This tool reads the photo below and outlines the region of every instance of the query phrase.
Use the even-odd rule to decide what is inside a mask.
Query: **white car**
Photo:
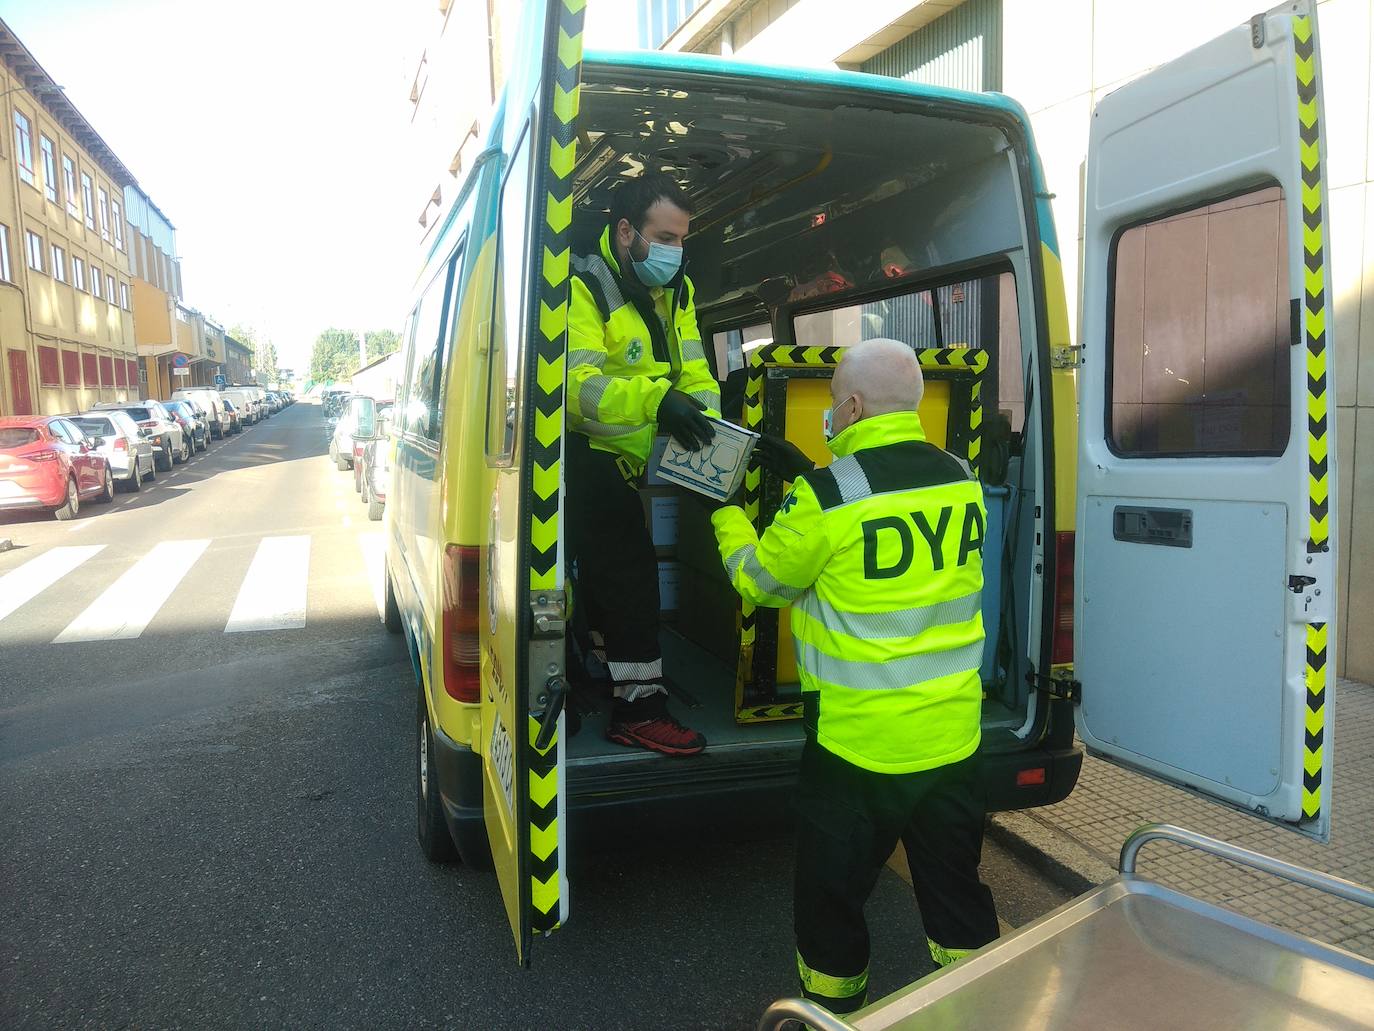
[[[106,402],[94,405],[92,410],[123,410],[134,420],[143,436],[152,444],[159,468],[165,471],[171,470],[173,465],[187,461],[191,456],[190,442],[178,422],[155,400],[146,400],[141,402],[131,403]]]
[[[262,419],[262,410],[250,388],[242,387],[226,387],[219,391],[220,395],[229,398],[240,412],[241,419],[244,425],[250,425]]]
[[[208,420],[212,439],[222,439],[228,431],[228,420],[223,417],[223,408],[218,392],[209,388],[185,388],[172,391],[172,399],[187,400],[201,410]]]
[[[156,478],[155,452],[151,441],[141,434],[140,428],[124,410],[103,409],[68,417],[70,422],[96,441],[96,450],[106,458],[113,479],[125,489],[134,492],[139,491],[145,479],[151,481]]]

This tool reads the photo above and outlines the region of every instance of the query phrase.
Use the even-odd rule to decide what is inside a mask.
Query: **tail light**
[[[56,461],[58,458],[58,452],[51,450],[40,450],[23,456],[31,461],[37,462]]]
[[[117,451],[128,451],[128,442],[123,436],[114,438],[113,443],[113,449]]]
[[[156,427],[157,424],[156,420],[144,420],[137,423],[138,427]]]
[[[1055,538],[1054,610],[1053,637],[1051,655],[1052,664],[1065,664],[1073,662],[1074,596],[1074,567],[1075,535],[1072,531],[1056,533]]]
[[[451,544],[445,548],[443,566],[442,658],[445,690],[456,701],[469,703],[479,702],[480,695],[480,548]]]

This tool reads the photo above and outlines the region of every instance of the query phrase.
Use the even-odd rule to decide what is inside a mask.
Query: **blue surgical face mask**
[[[656,242],[650,242],[635,230],[635,235],[646,244],[648,251],[646,259],[642,261],[636,260],[631,256],[632,265],[637,276],[646,286],[659,287],[666,285],[677,273],[682,264],[683,248]]]

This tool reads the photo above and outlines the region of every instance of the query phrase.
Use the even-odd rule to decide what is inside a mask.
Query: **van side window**
[[[438,442],[442,427],[442,400],[440,396],[444,379],[442,373],[446,357],[445,338],[445,302],[456,261],[456,254],[434,277],[424,291],[414,317],[415,331],[413,349],[407,378],[406,401],[402,422],[404,431]]]
[[[1115,240],[1110,261],[1112,281],[1109,316],[1110,391],[1106,416],[1109,443],[1117,453],[1128,456],[1280,455],[1290,436],[1290,324],[1285,199],[1276,185],[1124,229]]]
[[[488,406],[486,453],[496,463],[508,462],[514,454],[516,432],[523,402],[527,299],[526,268],[528,229],[528,197],[532,148],[527,130],[510,163],[500,196],[500,217],[496,275],[497,279],[491,328],[491,347],[489,359]]]

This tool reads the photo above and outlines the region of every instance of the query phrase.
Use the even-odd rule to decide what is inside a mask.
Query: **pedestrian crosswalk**
[[[356,595],[381,610],[382,533],[346,534],[357,539],[356,546],[315,555],[310,534],[266,536],[256,541],[204,539],[161,541],[139,556],[102,544],[51,548],[0,573],[0,642],[8,628],[27,622],[30,634],[49,622],[53,628],[40,638],[58,645],[138,639],[170,608],[168,602],[183,587],[181,604],[194,610],[181,619],[181,626],[229,634],[305,628],[312,601],[338,606],[341,585],[356,585]],[[252,557],[244,567],[248,547],[252,547]],[[312,591],[312,575],[320,579]],[[312,570],[312,557],[321,559]]]

